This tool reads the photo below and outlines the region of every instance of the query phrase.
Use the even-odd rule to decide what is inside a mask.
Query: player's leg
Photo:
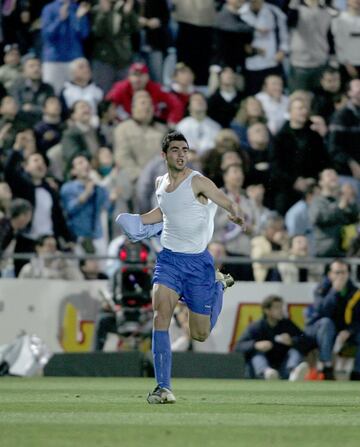
[[[171,392],[167,392],[171,390],[171,362],[172,358],[169,333],[168,330],[173,313],[180,296],[173,290],[162,284],[154,284],[153,295],[153,304],[154,316],[153,329],[152,348],[154,364],[155,376],[157,382],[157,386],[153,393],[148,394],[148,403],[171,403],[175,402],[175,398]]]

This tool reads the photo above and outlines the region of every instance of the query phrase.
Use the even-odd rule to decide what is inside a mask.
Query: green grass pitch
[[[179,447],[285,447],[360,447],[360,384],[355,382],[316,382],[302,383],[191,379],[177,379],[172,382],[178,402],[174,405],[148,405],[145,400],[148,391],[154,387],[154,381],[149,379],[105,378],[0,378],[0,447],[156,447],[162,446]]]

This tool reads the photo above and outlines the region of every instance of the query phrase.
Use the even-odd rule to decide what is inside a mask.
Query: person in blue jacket
[[[44,82],[50,83],[54,88],[57,94],[60,93],[65,81],[69,81],[69,66],[70,62],[77,58],[84,56],[83,49],[83,42],[89,36],[90,30],[90,24],[88,16],[90,8],[90,3],[86,2],[79,2],[76,0],[55,0],[45,6],[41,13],[43,50],[42,51],[43,71],[43,76]]]

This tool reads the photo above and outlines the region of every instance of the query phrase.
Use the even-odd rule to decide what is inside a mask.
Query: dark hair
[[[265,297],[261,305],[263,311],[271,309],[272,305],[277,302],[281,303],[285,303],[284,302],[283,298],[277,295],[270,295],[266,297]]]
[[[332,260],[325,270],[326,272],[326,274],[330,272],[332,267],[334,263],[339,263],[347,267],[348,272],[350,273],[351,271],[351,266],[344,260],[346,259],[340,258],[334,258],[336,259]]]
[[[103,100],[98,104],[97,108],[98,114],[101,119],[109,109],[112,104],[112,102],[108,100]]]
[[[49,238],[53,238],[55,241],[57,246],[57,241],[54,235],[50,234],[45,234],[40,236],[36,239],[36,241],[35,245],[38,246],[43,246],[45,242],[45,240]]]
[[[16,218],[21,215],[25,214],[32,211],[34,209],[33,208],[32,204],[28,201],[27,200],[18,198],[19,199],[14,199],[11,203],[9,207],[9,215],[10,219]]]
[[[169,147],[169,146],[172,141],[184,141],[188,146],[188,143],[184,135],[178,131],[174,130],[172,130],[165,134],[164,138],[163,138],[161,146],[162,146],[162,151],[166,154]]]
[[[331,66],[326,66],[322,71],[321,75],[321,79],[325,74],[336,74],[336,73],[340,74],[339,70],[338,69]]]

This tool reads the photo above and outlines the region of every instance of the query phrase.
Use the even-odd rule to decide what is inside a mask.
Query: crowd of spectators
[[[274,258],[274,264],[236,264],[227,266],[237,280],[274,281],[299,281],[318,280],[322,271],[301,263],[288,267],[277,260],[354,255],[359,251],[360,146],[360,1],[278,0],[57,0],[1,0],[0,47],[3,59],[0,71],[0,253],[31,253],[41,258],[44,253],[73,252],[105,255],[111,240],[120,235],[113,222],[118,212],[143,212],[153,208],[155,178],[165,172],[159,143],[167,129],[174,127],[185,134],[191,149],[191,167],[207,175],[243,208],[248,229],[244,233],[229,222],[220,210],[216,216],[213,242],[222,246],[226,257]],[[39,266],[44,265],[44,277],[99,277],[100,273],[85,276],[86,268],[74,264],[33,262],[24,269],[26,260],[16,259],[12,272],[8,261],[2,263],[1,276],[39,277]],[[103,272],[105,263],[90,267]]]

